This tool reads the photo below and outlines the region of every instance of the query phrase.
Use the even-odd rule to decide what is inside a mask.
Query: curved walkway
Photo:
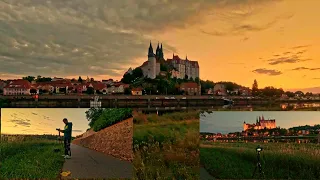
[[[71,175],[62,178],[67,179],[74,178],[81,179],[104,178],[102,179],[113,178],[133,178],[133,166],[130,162],[124,161],[102,153],[86,148],[73,144],[71,144],[72,158],[70,159],[66,159],[63,167],[63,171],[70,171]]]

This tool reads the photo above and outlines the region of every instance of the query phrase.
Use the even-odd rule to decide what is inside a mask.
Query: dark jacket
[[[64,139],[68,139],[71,140],[72,134],[72,122],[68,122],[65,126],[63,131],[62,131],[64,134]]]

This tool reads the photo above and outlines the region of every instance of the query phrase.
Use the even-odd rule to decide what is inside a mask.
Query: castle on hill
[[[161,63],[169,65],[169,66],[173,68],[170,70],[171,76],[172,78],[176,78],[183,79],[187,77],[189,79],[193,78],[191,79],[199,78],[199,65],[197,61],[195,61],[189,60],[186,56],[186,59],[182,59],[177,55],[173,55],[172,59],[169,59],[165,60],[163,51],[162,42],[160,46],[159,47],[159,42],[155,54],[151,43],[151,41],[149,47],[148,52],[148,60],[143,63],[140,67],[142,69],[143,73],[144,76],[149,78],[154,79],[161,73],[160,68]],[[126,73],[128,73],[132,72],[132,71],[131,67]]]
[[[267,129],[272,129],[276,128],[276,124],[275,119],[270,119],[266,120],[265,121],[264,116],[260,117],[261,116],[257,117],[256,122],[255,124],[249,124],[244,121],[243,126],[243,130],[245,131],[249,129],[253,129],[258,130],[266,128]]]

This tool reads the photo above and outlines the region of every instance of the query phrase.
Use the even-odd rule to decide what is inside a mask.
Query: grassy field
[[[262,168],[267,179],[320,179],[320,145],[314,144],[277,143],[269,143],[265,144],[261,144],[263,148],[263,151],[261,155],[262,161]],[[257,154],[255,150],[258,144],[256,143],[212,143],[210,144],[201,144],[200,155],[201,163],[210,174],[219,179],[243,179],[252,178],[253,172],[256,165],[257,158]],[[255,178],[259,178],[259,174],[257,171]]]
[[[186,179],[188,180],[199,179],[199,167],[200,163],[199,156],[199,112],[181,112],[177,113],[166,114],[161,116],[136,114],[134,116],[134,149],[135,157],[134,161],[135,175],[134,179],[144,180],[151,179],[157,180],[164,179],[170,179],[175,180]]]
[[[27,141],[23,138],[17,138],[13,141],[5,141],[2,139],[0,146],[0,178],[9,179],[19,179],[32,179],[37,178],[56,179],[59,175],[60,171],[62,168],[64,161],[63,157],[61,156],[63,153],[63,145],[56,142],[56,141],[37,138],[33,139],[29,137]],[[53,152],[56,148],[60,149],[60,152]]]

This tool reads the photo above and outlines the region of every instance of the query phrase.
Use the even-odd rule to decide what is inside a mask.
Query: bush
[[[128,118],[132,117],[132,110],[128,108],[124,108],[120,109],[104,109],[102,113],[98,119],[94,122],[93,126],[93,130],[96,132],[107,127],[117,123]]]

